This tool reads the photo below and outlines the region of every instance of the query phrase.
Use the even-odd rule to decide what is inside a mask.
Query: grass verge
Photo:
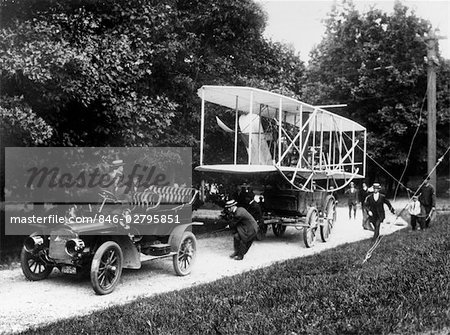
[[[113,307],[85,316],[62,321],[25,332],[43,334],[92,334],[97,333],[120,334],[140,333],[161,334],[383,334],[391,333],[398,334],[443,331],[450,326],[450,234],[449,215],[440,215],[430,230],[413,232],[406,229],[385,237],[368,262],[362,266],[362,259],[371,245],[369,240],[349,244],[309,257],[286,261],[266,268],[219,280],[212,283],[139,300],[124,306]]]

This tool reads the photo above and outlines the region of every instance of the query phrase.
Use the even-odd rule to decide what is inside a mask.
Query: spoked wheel
[[[284,234],[286,230],[286,226],[284,226],[281,224],[272,224],[272,229],[275,236],[280,237]]]
[[[24,274],[26,278],[32,281],[37,281],[42,280],[48,277],[51,272],[52,272],[53,266],[49,265],[42,258],[42,254],[39,254],[44,251],[36,253],[38,254],[33,254],[25,250],[25,248],[22,248],[20,259],[21,259],[21,267]]]
[[[90,277],[91,277],[91,282],[94,290],[97,294],[102,295],[109,294],[114,290],[118,283],[122,272],[123,256],[122,250],[116,242],[108,241],[101,245],[96,252],[92,261]]]
[[[325,204],[326,202],[324,217],[324,225],[320,226],[320,231],[321,239],[323,242],[327,242],[331,233],[333,227],[336,221],[336,205],[334,197],[330,196],[326,198]]]
[[[259,241],[261,241],[265,239],[267,231],[267,225],[262,224],[262,225],[259,226],[256,238]]]
[[[195,261],[196,255],[196,239],[193,233],[188,231],[184,231],[183,235],[179,244],[177,254],[173,256],[173,263],[174,269],[177,275],[181,276],[185,276],[189,274]]]
[[[315,243],[318,220],[317,210],[314,208],[310,208],[308,211],[306,218],[306,222],[308,225],[307,227],[303,228],[303,238],[305,246],[308,248],[312,247]]]

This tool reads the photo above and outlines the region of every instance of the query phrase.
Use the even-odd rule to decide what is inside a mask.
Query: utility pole
[[[428,115],[427,120],[427,132],[428,136],[427,147],[428,147],[427,154],[427,169],[428,173],[432,170],[436,163],[436,68],[439,64],[436,54],[436,50],[438,39],[434,31],[430,31],[430,33],[426,36],[424,40],[427,46],[427,66],[428,64],[427,73],[427,111]],[[436,171],[434,171],[430,177],[430,182],[436,190]]]

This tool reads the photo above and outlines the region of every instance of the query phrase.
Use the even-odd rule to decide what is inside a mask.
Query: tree
[[[366,13],[359,13],[351,1],[344,1],[341,6],[335,6],[326,20],[326,31],[324,39],[311,54],[312,58],[307,71],[308,82],[304,91],[309,98],[318,103],[347,103],[348,107],[341,113],[363,124],[368,130],[368,153],[378,161],[382,160],[385,167],[392,171],[399,177],[404,166],[412,139],[420,118],[426,116],[423,106],[427,87],[425,56],[426,56],[426,45],[420,38],[431,29],[430,23],[417,17],[413,12],[399,2],[395,2],[393,14],[387,14],[373,8]],[[422,150],[413,150],[410,159],[410,169],[410,173],[424,172],[426,168],[426,153]],[[426,143],[426,127],[421,127],[415,143],[415,148],[425,148],[420,144]],[[438,132],[443,135],[448,128],[448,123],[440,124]],[[444,119],[445,111],[441,109],[438,114]],[[375,170],[371,169],[373,179]]]
[[[178,1],[174,0],[156,1],[133,0],[125,2],[81,0],[66,2],[51,0],[14,1],[3,0],[1,4],[0,57],[2,92],[2,108],[3,132],[12,140],[18,122],[14,119],[17,111],[32,118],[38,118],[46,133],[38,144],[80,146],[198,145],[199,101],[195,91],[203,84],[251,84],[256,86],[295,92],[299,90],[303,65],[293,51],[280,44],[270,42],[263,38],[266,17],[260,6],[251,1]],[[24,140],[21,145],[33,144]]]
[[[170,123],[176,104],[165,95],[149,91],[148,82],[151,78],[153,54],[164,51],[171,52],[158,44],[164,29],[168,29],[160,16],[161,7],[147,5],[139,19],[149,21],[148,25],[159,28],[138,30],[138,18],[132,15],[138,13],[139,1],[135,1],[127,8],[113,2],[99,3],[88,1],[73,2],[61,4],[52,0],[32,3],[28,8],[26,2],[2,2],[2,28],[0,34],[2,49],[0,55],[2,91],[2,99],[18,101],[19,96],[21,103],[9,107],[19,109],[24,113],[34,113],[50,126],[53,133],[47,144],[60,145],[137,145],[150,144],[156,140]]]

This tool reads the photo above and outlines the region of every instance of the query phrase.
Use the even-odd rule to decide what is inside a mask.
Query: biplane
[[[281,236],[289,225],[303,229],[303,239],[307,247],[313,246],[318,229],[323,242],[327,241],[336,219],[336,201],[332,193],[346,187],[353,179],[364,178],[366,166],[366,129],[356,122],[326,110],[324,106],[314,106],[289,97],[255,88],[232,86],[203,86],[197,91],[201,100],[200,164],[195,170],[207,173],[223,173],[239,175],[243,178],[259,176],[265,219],[265,233],[268,224],[272,224],[273,231],[276,236]],[[207,112],[207,106],[215,115],[217,128],[208,130],[215,132],[221,130],[233,137],[234,146],[232,152],[226,163],[214,161],[217,157],[205,157],[204,153]],[[233,124],[228,124],[220,118],[221,114],[233,115]]]

